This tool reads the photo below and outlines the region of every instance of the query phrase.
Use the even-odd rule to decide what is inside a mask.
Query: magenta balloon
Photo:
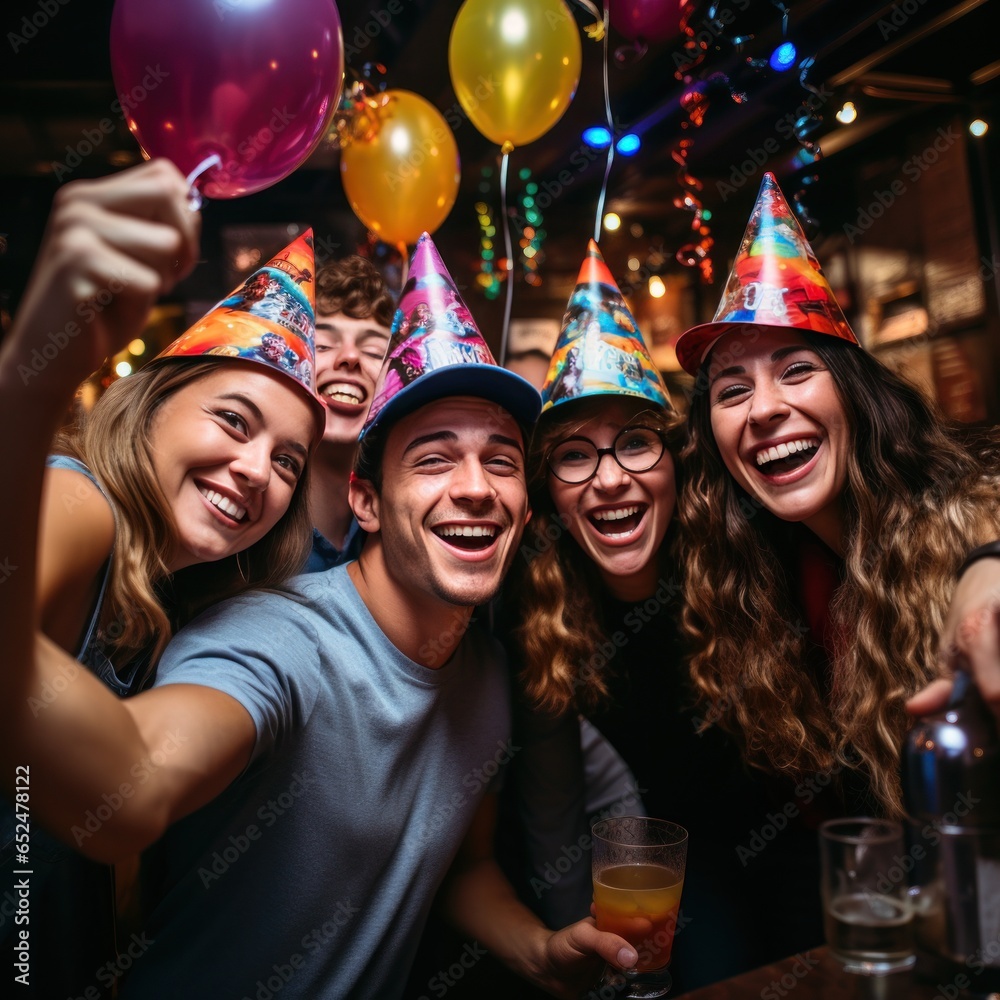
[[[230,198],[257,192],[286,177],[305,161],[327,131],[340,98],[344,67],[342,30],[338,9],[331,0],[116,0],[111,24],[110,47],[113,78],[126,122],[147,155],[169,157],[186,175],[213,153],[223,162],[203,175],[198,186],[207,197]]]
[[[682,0],[610,0],[610,7],[609,11],[611,24],[616,30],[630,40],[641,40],[654,43],[668,40],[680,35],[680,24]]]

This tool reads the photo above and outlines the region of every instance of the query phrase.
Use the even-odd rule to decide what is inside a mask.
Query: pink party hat
[[[315,392],[315,272],[313,231],[309,228],[281,252],[252,274],[228,296],[217,304],[200,320],[161,352],[154,360],[215,357],[239,359],[262,364],[282,375],[306,395],[324,426],[326,410]]]
[[[537,418],[541,403],[537,391],[528,381],[497,364],[429,235],[425,231],[416,243],[393,323],[390,343],[376,385],[371,408],[360,436],[364,438],[376,425],[395,420],[441,397],[465,395],[486,398],[503,406],[521,425],[530,426]]]
[[[778,186],[773,173],[767,171],[713,321],[685,330],[676,343],[677,360],[688,373],[695,375],[714,344],[721,336],[737,327],[758,326],[805,330],[832,336],[857,345],[858,340],[845,317],[806,237]]]
[[[543,411],[573,400],[598,395],[622,395],[643,398],[664,409],[671,409],[669,394],[661,376],[649,353],[636,323],[595,242],[592,238],[564,315],[560,334],[542,390]]]

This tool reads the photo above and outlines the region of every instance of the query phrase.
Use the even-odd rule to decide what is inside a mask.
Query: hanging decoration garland
[[[691,230],[693,239],[679,248],[675,255],[677,262],[686,267],[697,267],[703,283],[710,284],[714,281],[714,268],[711,253],[714,242],[708,222],[711,217],[701,198],[703,183],[691,169],[689,158],[694,142],[691,132],[701,126],[715,94],[720,93],[737,104],[746,103],[747,93],[734,89],[728,77],[722,72],[713,73],[703,80],[696,81],[692,73],[705,59],[711,45],[721,40],[733,45],[738,50],[754,36],[750,34],[726,36],[721,22],[716,19],[717,5],[690,0],[682,4],[680,28],[683,39],[682,53],[675,57],[677,68],[674,75],[686,88],[682,94],[679,105],[687,117],[681,124],[682,135],[671,151],[672,158],[677,165],[677,179],[683,193],[673,200],[675,207],[692,213]]]
[[[721,91],[736,104],[746,103],[747,97],[744,92],[734,90],[725,74],[718,72],[696,83],[689,77],[684,78],[688,88],[681,96],[680,104],[687,118],[681,122],[682,136],[675,144],[671,155],[678,168],[676,176],[683,193],[674,199],[675,207],[692,213],[691,230],[693,239],[679,248],[675,255],[677,262],[686,267],[697,267],[703,283],[710,284],[714,281],[714,270],[711,252],[714,242],[708,222],[711,217],[701,198],[703,183],[690,168],[689,155],[694,142],[690,132],[702,125],[710,105],[712,91]]]
[[[799,85],[810,93],[787,119],[800,146],[798,161],[807,168],[822,159],[822,151],[815,137],[822,126],[824,119],[820,110],[826,99],[823,93],[808,81],[808,76],[815,63],[815,57],[809,56],[797,64]],[[815,233],[819,225],[806,204],[807,188],[819,179],[816,173],[806,170],[800,174],[798,187],[792,196],[792,204],[801,225],[810,237]],[[781,14],[781,36],[784,44],[780,47],[790,49],[790,59],[797,59],[794,43],[788,39],[789,7],[781,0],[771,0],[772,4]],[[772,62],[772,58],[747,58],[747,65],[760,72],[767,72],[778,68]]]
[[[815,164],[823,157],[819,142],[815,138],[824,121],[820,109],[825,99],[821,91],[808,82],[808,75],[815,62],[815,57],[808,57],[800,63],[799,84],[811,94],[799,106],[793,128],[795,136],[801,147],[799,156],[805,166]],[[818,180],[816,172],[804,171],[800,178],[800,185],[793,195],[793,206],[801,224],[810,238],[814,235],[819,225],[806,204],[807,188]]]
[[[387,88],[386,76],[387,70],[383,63],[366,62],[359,73],[349,67],[345,71],[352,79],[346,81],[326,139],[336,148],[342,150],[353,141],[370,141],[375,135],[375,123],[374,113],[378,109],[380,97]]]
[[[513,212],[511,220],[517,229],[520,272],[525,283],[535,286],[543,284],[539,266],[544,262],[543,244],[547,234],[542,225],[544,217],[537,202],[538,184],[531,179],[532,175],[530,168],[522,168],[518,174],[519,179],[526,182],[517,200],[518,208]],[[486,298],[492,300],[498,297],[504,280],[513,275],[513,267],[508,271],[504,257],[497,261],[496,246],[497,227],[492,208],[484,199],[474,204],[480,231],[479,257],[480,261],[476,282]],[[484,166],[479,189],[482,194],[488,194],[492,186],[493,168]]]
[[[519,243],[523,279],[530,285],[537,286],[543,284],[539,270],[540,264],[544,262],[544,252],[542,248],[546,234],[542,226],[544,218],[535,198],[539,186],[531,180],[531,170],[523,167],[519,172],[519,178],[526,182],[525,186],[519,198],[520,213],[517,220],[520,234]]]
[[[683,6],[680,22],[683,44],[684,61],[673,74],[686,88],[680,99],[681,108],[687,117],[681,123],[682,135],[671,150],[671,157],[677,165],[677,177],[683,193],[674,199],[675,207],[692,213],[691,229],[694,239],[678,249],[674,258],[684,267],[698,267],[702,282],[709,284],[714,280],[714,273],[711,250],[715,242],[705,219],[705,210],[701,197],[703,183],[689,167],[689,153],[695,141],[689,132],[701,126],[710,103],[703,83],[696,83],[691,72],[704,60],[708,50],[708,43],[696,29],[694,21],[701,8],[698,3],[688,3]]]
[[[475,281],[487,299],[494,300],[500,295],[502,281],[506,276],[505,271],[498,271],[495,246],[496,228],[492,207],[483,199],[474,204],[480,231],[479,253],[480,257],[479,271]],[[492,167],[483,167],[479,189],[481,193],[488,194],[491,189]]]

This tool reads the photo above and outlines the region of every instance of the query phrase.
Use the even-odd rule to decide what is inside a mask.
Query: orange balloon
[[[407,90],[388,90],[379,97],[380,106],[368,112],[373,119],[372,127],[344,147],[341,153],[341,173],[344,189],[352,208],[359,219],[383,241],[394,245],[415,243],[423,232],[433,233],[449,214],[457,196],[460,178],[460,164],[457,146],[451,128],[438,110],[421,96]]]

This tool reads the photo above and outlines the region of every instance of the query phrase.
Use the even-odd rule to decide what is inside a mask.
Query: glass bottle
[[[959,669],[948,705],[943,712],[916,721],[909,731],[902,753],[903,797],[911,823],[908,856],[900,862],[910,867],[917,945],[924,958],[922,965],[931,975],[944,975],[966,994],[981,995],[1000,990],[1000,741],[996,718],[988,708],[967,669]]]

